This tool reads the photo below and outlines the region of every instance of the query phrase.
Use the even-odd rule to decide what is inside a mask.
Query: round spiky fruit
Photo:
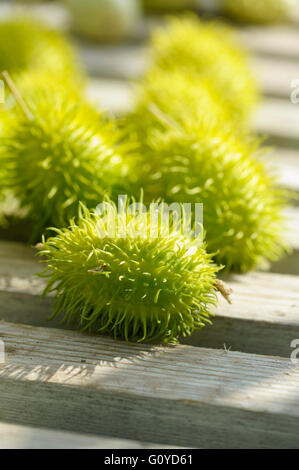
[[[85,38],[96,41],[119,41],[136,35],[136,26],[141,18],[141,14],[139,2],[135,0],[64,0],[71,14],[72,20],[72,27],[75,32],[81,35]]]
[[[261,0],[254,2],[250,0],[222,0],[222,8],[224,12],[239,21],[250,23],[278,23],[286,21],[292,18],[292,13],[297,5],[297,0]]]
[[[41,254],[49,266],[43,276],[50,278],[45,292],[55,291],[57,296],[54,316],[64,313],[64,322],[77,322],[83,330],[109,334],[130,341],[156,340],[166,342],[171,342],[181,335],[185,336],[209,322],[210,310],[216,304],[215,283],[215,273],[220,269],[215,266],[202,243],[196,238],[182,234],[174,226],[173,230],[168,230],[168,224],[162,221],[163,208],[158,213],[158,217],[151,218],[151,211],[145,212],[134,204],[130,212],[124,211],[116,212],[116,207],[108,201],[110,209],[106,212],[90,212],[81,205],[78,222],[72,222],[70,227],[57,230],[57,236],[43,241]],[[110,231],[114,225],[115,232]],[[118,235],[121,227],[121,236]]]
[[[113,124],[109,122],[87,103],[74,98],[74,92],[53,83],[53,87],[46,86],[35,90],[26,101],[32,116],[30,120],[16,109],[13,121],[9,127],[6,138],[2,140],[2,159],[7,169],[6,184],[20,201],[21,207],[27,208],[29,217],[34,222],[33,238],[39,237],[45,227],[51,225],[62,226],[77,212],[78,201],[84,201],[88,207],[94,207],[102,200],[104,192],[113,196],[119,192],[119,181],[124,181],[127,168],[123,158],[128,149],[126,145],[117,145],[121,137]]]
[[[221,97],[210,82],[204,78],[199,77],[195,80],[194,77],[183,74],[178,69],[171,72],[171,86],[169,86],[169,74],[158,68],[152,68],[143,79],[141,79],[136,87],[135,99],[135,103],[133,112],[126,116],[124,120],[127,128],[131,133],[135,132],[140,140],[144,140],[147,133],[147,129],[164,129],[163,120],[168,121],[174,125],[176,122],[185,125],[186,122],[198,125],[202,122],[210,126],[214,126],[218,124],[229,129],[235,128],[240,132],[239,122],[232,122],[230,113],[224,105]]]
[[[82,77],[82,72],[75,54],[72,48],[60,33],[51,30],[36,20],[16,17],[5,21],[0,22],[0,70],[6,70],[14,76],[25,71],[45,71],[52,74],[56,77],[61,74],[75,80]]]
[[[274,261],[281,257],[285,249],[283,237],[283,219],[282,212],[285,202],[285,194],[277,188],[275,178],[269,174],[258,155],[263,152],[258,147],[259,143],[247,140],[243,141],[228,133],[202,125],[187,129],[177,127],[162,131],[149,131],[146,139],[140,149],[141,161],[137,167],[143,169],[139,175],[138,184],[144,187],[146,202],[154,198],[162,198],[168,203],[176,202],[183,203],[203,203],[204,226],[206,233],[208,252],[216,252],[215,261],[225,265],[227,270],[238,271],[246,271],[263,264],[266,260]]]
[[[246,122],[257,101],[257,91],[255,82],[249,66],[245,52],[238,46],[230,28],[216,23],[203,23],[194,15],[190,14],[180,18],[172,18],[165,29],[157,29],[152,38],[152,66],[159,67],[167,72],[169,76],[169,86],[171,86],[171,74],[173,70],[178,70],[188,76],[202,77],[208,80],[222,97],[222,101],[227,107],[233,119]]]

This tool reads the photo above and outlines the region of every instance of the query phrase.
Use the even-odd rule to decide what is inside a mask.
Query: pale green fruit
[[[286,21],[292,17],[292,9],[298,6],[296,0],[261,0],[256,1],[248,0],[222,0],[223,4],[222,7],[223,11],[239,21],[253,23],[276,23]]]
[[[136,31],[141,14],[140,6],[137,0],[64,0],[65,4],[67,5],[72,16],[72,27],[75,32],[88,39],[98,41],[118,41],[134,35]]]

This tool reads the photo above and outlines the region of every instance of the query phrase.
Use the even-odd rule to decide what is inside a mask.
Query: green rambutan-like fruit
[[[114,210],[100,213],[96,211],[90,212],[81,204],[78,221],[72,221],[69,228],[57,229],[57,236],[43,241],[41,254],[48,266],[42,275],[49,279],[45,293],[52,291],[56,292],[57,300],[53,317],[64,313],[64,321],[68,324],[76,322],[82,330],[111,335],[129,341],[156,340],[166,342],[174,342],[178,336],[191,334],[194,329],[200,328],[209,321],[210,311],[217,301],[215,285],[216,281],[215,274],[219,269],[211,260],[211,256],[206,253],[205,247],[198,239],[187,234],[181,234],[174,222],[172,230],[168,230],[168,224],[162,219],[163,209],[158,210],[158,217],[151,218],[151,211],[145,212],[133,202],[133,210],[116,211],[116,207],[107,201]],[[116,228],[114,233],[110,232],[114,225]]]
[[[109,121],[89,104],[76,97],[73,90],[54,83],[34,90],[31,95],[27,95],[27,104],[32,116],[30,120],[17,109],[14,110],[14,116],[5,136],[0,141],[1,152],[0,157],[6,169],[5,187],[13,191],[22,208],[26,208],[29,218],[33,223],[33,240],[40,237],[45,227],[50,225],[61,226],[67,223],[77,212],[78,201],[83,201],[89,207],[95,207],[103,198],[104,193],[114,197],[122,188],[119,182],[126,182],[125,176],[128,169],[123,156],[130,152],[129,146],[125,144],[118,145],[121,136],[115,125]]]
[[[208,126],[214,126],[218,124],[229,129],[236,128],[240,132],[239,122],[233,123],[229,112],[225,106],[223,106],[222,99],[209,80],[201,77],[195,78],[187,75],[178,70],[171,71],[171,86],[169,85],[170,75],[158,68],[152,68],[139,82],[136,87],[134,111],[127,115],[124,120],[125,124],[130,133],[134,132],[137,133],[138,139],[143,141],[146,138],[147,130],[155,127],[158,129],[164,129],[163,122],[161,124],[161,116],[164,115],[165,119],[173,123],[177,122],[184,126],[187,123],[197,125],[203,122]]]
[[[169,203],[203,203],[204,227],[206,231],[207,247],[208,251],[214,253],[216,262],[225,265],[228,271],[247,271],[268,261],[274,261],[280,258],[285,250],[285,243],[283,239],[283,218],[282,211],[286,202],[285,193],[279,189],[274,176],[269,173],[259,157],[263,150],[259,148],[259,143],[252,138],[242,139],[237,138],[231,133],[222,131],[218,128],[208,128],[204,125],[183,128],[178,125],[172,128],[166,124],[163,130],[149,129],[146,138],[140,144],[140,162],[137,166],[138,184],[144,188],[145,201],[160,198]]]
[[[297,5],[297,0],[260,0],[256,1],[246,0],[222,0],[222,10],[227,14],[239,21],[247,23],[259,23],[263,24],[272,23],[278,23],[286,21],[292,18],[292,13]]]
[[[193,75],[194,79],[201,77],[209,81],[221,99],[221,103],[227,107],[233,121],[246,122],[257,101],[258,94],[255,81],[249,66],[246,54],[238,45],[231,29],[227,26],[215,22],[203,23],[194,15],[190,14],[180,18],[171,18],[166,29],[157,29],[152,38],[151,47],[152,66],[160,68],[168,74],[170,87],[172,86],[171,77],[173,70],[177,70],[189,77]]]
[[[43,71],[53,74],[53,79],[60,74],[73,80],[82,79],[82,72],[77,57],[70,45],[61,34],[50,29],[41,23],[33,19],[17,17],[0,22],[0,71],[7,70],[11,75],[15,76],[23,72],[28,71],[32,72],[39,71]]]

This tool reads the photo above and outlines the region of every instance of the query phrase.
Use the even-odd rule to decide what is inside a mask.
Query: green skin
[[[40,254],[48,266],[43,276],[49,279],[45,293],[55,290],[57,298],[53,317],[64,314],[64,322],[78,325],[81,330],[110,335],[129,341],[146,341],[175,342],[179,336],[186,336],[210,322],[211,309],[215,306],[217,299],[215,291],[215,273],[220,269],[213,264],[203,245],[189,236],[181,235],[175,230],[167,234],[162,222],[158,237],[150,237],[134,236],[129,228],[140,223],[140,214],[128,217],[126,223],[127,232],[125,237],[108,237],[104,217],[89,212],[82,205],[77,223],[73,221],[70,228],[57,230],[57,236],[44,240]],[[99,224],[104,228],[100,237],[97,228]],[[153,223],[148,217],[149,231]]]

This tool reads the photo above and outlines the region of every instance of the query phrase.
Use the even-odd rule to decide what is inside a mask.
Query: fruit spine
[[[149,216],[149,212],[144,212],[133,203],[133,209],[121,217],[121,225],[126,229],[126,235],[121,237],[111,235],[111,218],[94,211],[90,212],[81,204],[78,221],[72,221],[70,227],[56,230],[58,236],[43,240],[41,254],[48,266],[43,276],[49,279],[46,292],[55,291],[58,296],[53,317],[64,313],[64,321],[68,323],[75,322],[84,330],[108,334],[131,341],[157,340],[167,342],[176,341],[177,337],[188,335],[195,329],[200,328],[209,321],[212,307],[216,304],[215,273],[220,269],[213,264],[203,245],[189,234],[182,236],[175,224],[170,232],[162,217],[152,220]],[[119,215],[115,215],[115,224],[119,223]],[[116,212],[116,207],[108,200],[110,207],[114,207]]]

